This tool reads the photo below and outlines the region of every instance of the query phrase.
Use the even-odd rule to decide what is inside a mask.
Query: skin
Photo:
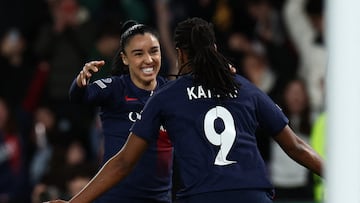
[[[148,146],[147,142],[133,133],[130,133],[127,141],[121,150],[108,161],[91,181],[87,185],[85,188],[71,199],[68,203],[89,203],[127,176],[140,158]],[[322,158],[307,144],[294,133],[289,126],[286,126],[279,134],[274,137],[275,140],[288,155],[290,157],[297,162],[310,170],[316,174],[322,177],[323,165]],[[179,65],[187,62],[187,54],[180,49],[178,49],[178,59]],[[67,203],[67,201],[59,200],[51,201],[48,203]],[[191,69],[191,67],[187,67],[184,69]]]
[[[49,203],[80,202],[91,202],[120,181],[122,179],[128,175],[142,154],[148,146],[147,142],[139,137],[135,136],[130,143],[124,144],[129,146],[127,148],[122,150],[105,164],[102,169],[88,184],[83,190],[68,201],[58,200],[49,201]],[[136,35],[130,39],[120,56],[124,64],[128,66],[131,79],[136,86],[142,89],[149,90],[155,89],[156,85],[156,77],[159,72],[161,64],[161,54],[159,41],[156,37],[146,32],[144,35]],[[77,77],[76,82],[79,87],[85,87],[93,74],[99,71],[102,66],[106,63],[102,60],[100,61],[92,61],[85,64],[82,70]]]
[[[147,90],[154,90],[156,86],[156,77],[160,71],[161,61],[161,56],[160,45],[158,39],[154,36],[148,33],[143,34],[145,35],[136,35],[132,38],[131,38],[121,54],[121,58],[124,64],[128,66],[131,79],[136,86],[142,89]],[[106,63],[103,61],[92,61],[85,64],[81,72],[78,74],[76,82],[79,87],[85,87],[88,83],[89,79],[92,75],[94,73],[98,72],[101,67]]]

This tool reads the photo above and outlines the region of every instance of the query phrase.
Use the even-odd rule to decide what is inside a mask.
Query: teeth
[[[152,67],[150,68],[143,68],[142,70],[143,72],[148,74],[153,72],[154,68]]]

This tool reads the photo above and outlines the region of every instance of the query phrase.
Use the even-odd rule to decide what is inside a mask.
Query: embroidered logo
[[[139,98],[128,97],[126,94],[125,99],[125,101],[129,102],[130,101],[137,101],[138,99]]]
[[[103,78],[105,79],[100,79],[105,83],[111,83],[112,81],[112,79],[110,78]]]

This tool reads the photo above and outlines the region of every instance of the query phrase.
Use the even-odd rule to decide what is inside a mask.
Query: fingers
[[[236,74],[237,71],[235,67],[233,66],[231,65],[233,64],[229,64],[229,68],[231,73],[234,74]]]
[[[236,72],[236,68],[232,67],[230,67],[230,69],[231,73],[236,74],[237,70]]]
[[[106,61],[100,60],[102,61],[92,61],[85,64],[82,70],[79,74],[77,80],[79,86],[82,87],[87,85],[90,78],[91,78],[92,74],[98,72],[101,67],[104,66],[105,62]]]

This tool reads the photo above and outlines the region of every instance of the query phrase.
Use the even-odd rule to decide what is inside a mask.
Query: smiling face
[[[124,64],[129,66],[129,70],[130,76],[133,82],[137,87],[148,90],[153,90],[156,86],[156,77],[160,69],[161,63],[161,54],[159,40],[153,35],[149,33],[145,33],[144,35],[138,34],[131,38],[127,44],[124,49],[124,53],[121,54],[122,59]]]

